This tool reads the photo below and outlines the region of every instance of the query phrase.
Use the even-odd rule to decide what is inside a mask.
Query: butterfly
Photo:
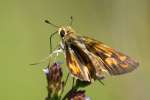
[[[84,81],[89,81],[89,82],[93,80],[100,79],[104,76],[104,74],[108,73],[111,75],[119,75],[127,73],[132,71],[138,67],[139,63],[135,60],[124,54],[114,49],[95,39],[88,37],[84,36],[80,36],[69,26],[63,27],[65,26],[61,26],[58,30],[57,32],[58,32],[61,38],[61,43],[60,47],[64,53],[66,60],[67,66],[71,75],[72,75],[78,79]],[[51,24],[50,22],[46,20],[47,23]]]

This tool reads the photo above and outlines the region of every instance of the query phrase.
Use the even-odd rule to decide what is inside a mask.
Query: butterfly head
[[[61,37],[62,38],[63,38],[68,35],[71,34],[75,33],[73,29],[69,26],[65,26],[67,27],[60,27],[58,31],[58,32]]]

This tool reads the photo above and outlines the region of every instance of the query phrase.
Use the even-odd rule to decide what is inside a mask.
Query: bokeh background
[[[86,35],[94,38],[104,42],[112,47],[116,48],[121,51],[127,54],[136,59],[140,62],[140,67],[135,71],[129,74],[113,77],[109,77],[104,80],[105,86],[103,86],[98,82],[93,83],[92,85],[86,88],[86,94],[91,97],[92,100],[150,100],[150,0],[0,0],[0,100],[44,100],[47,94],[46,87],[46,81],[45,76],[42,70],[47,64],[47,63],[35,66],[29,66],[30,63],[36,62],[48,56],[49,52],[49,37],[51,33],[58,29],[44,23],[44,19],[48,19],[55,23],[59,25],[66,25],[70,21],[69,17],[72,16],[74,17],[73,28],[81,35]],[[62,66],[66,71],[67,69],[63,55],[59,55],[58,59],[65,63]],[[59,44],[59,36],[57,35],[53,41],[53,45]],[[68,89],[70,84],[68,83]]]

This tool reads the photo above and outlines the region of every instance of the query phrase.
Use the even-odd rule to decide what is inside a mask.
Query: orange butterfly
[[[103,76],[103,74],[108,73],[112,75],[118,75],[130,72],[137,68],[137,67],[139,64],[139,63],[128,56],[122,53],[117,51],[101,42],[91,38],[83,36],[78,36],[74,30],[69,26],[64,27],[60,27],[53,24],[46,20],[45,22],[50,24],[56,27],[59,27],[59,30],[53,34],[52,35],[59,33],[59,34],[61,38],[61,45],[60,47],[63,52],[64,52],[66,59],[67,64],[69,71],[72,75],[78,79],[85,81],[90,81],[93,79],[101,79]]]

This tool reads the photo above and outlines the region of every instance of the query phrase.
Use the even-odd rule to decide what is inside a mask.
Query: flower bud
[[[68,98],[68,100],[90,100],[90,98],[85,95],[85,91],[84,90],[80,90],[78,91],[74,91],[71,93],[70,94]]]
[[[61,90],[62,92],[63,87],[62,76],[62,71],[59,63],[54,63],[53,65],[49,66],[45,69],[42,70],[45,72],[47,79],[48,84],[47,89],[48,89],[49,99],[51,97],[55,97],[53,96],[57,97],[59,94]]]

